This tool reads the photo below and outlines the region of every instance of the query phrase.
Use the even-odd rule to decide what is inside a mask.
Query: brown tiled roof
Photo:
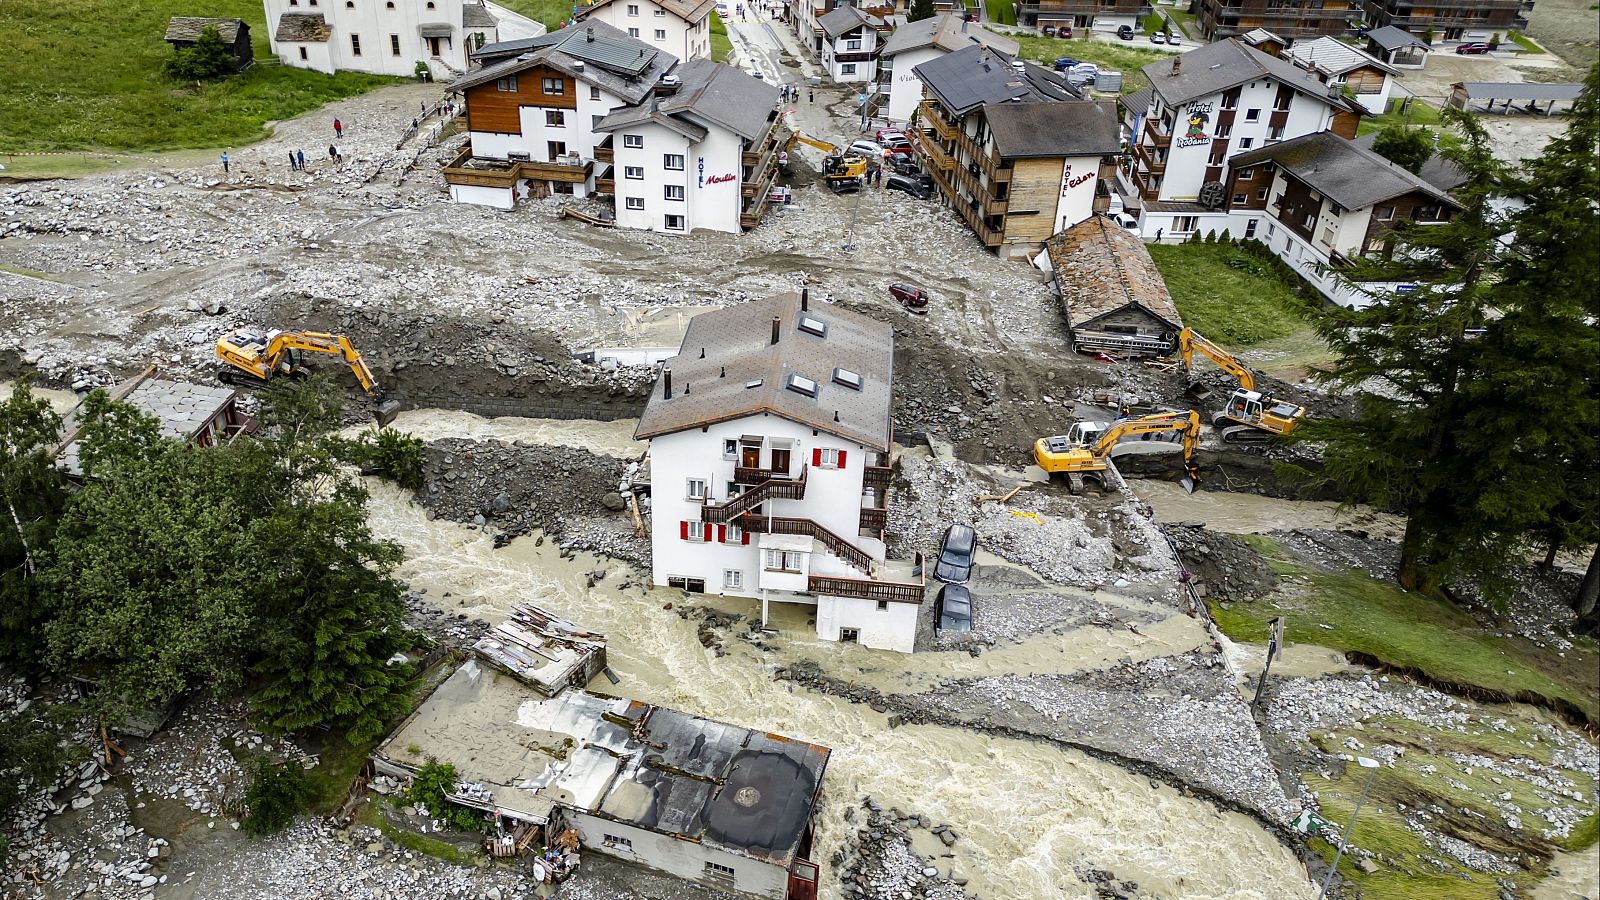
[[[248,28],[241,20],[236,18],[220,18],[177,16],[170,18],[164,40],[170,42],[188,42],[197,40],[201,32],[207,27],[215,27],[223,41],[230,44],[237,38],[241,27]]]
[[[767,412],[880,451],[888,451],[890,441],[893,362],[893,327],[813,298],[806,313],[800,310],[800,294],[788,293],[697,315],[691,320],[678,355],[666,361],[634,434],[640,440]],[[816,383],[816,398],[787,388],[790,375],[799,375]],[[833,381],[836,367],[861,376],[860,391]],[[798,327],[805,316],[826,324],[826,335],[818,337]],[[665,372],[671,372],[672,398],[664,398]],[[773,318],[778,318],[779,343],[771,344]]]
[[[1162,277],[1141,239],[1104,216],[1096,215],[1051,237],[1046,244],[1058,289],[1068,312],[1069,323],[1073,328],[1133,302],[1177,328],[1181,327],[1181,320]]]
[[[331,36],[331,31],[322,14],[286,13],[279,17],[275,40],[279,42],[327,42]]]

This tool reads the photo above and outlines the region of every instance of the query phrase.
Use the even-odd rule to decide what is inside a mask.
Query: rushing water
[[[1225,812],[1107,763],[1035,742],[998,738],[936,725],[888,727],[886,717],[867,707],[770,679],[776,660],[735,639],[721,658],[699,644],[696,624],[664,608],[681,594],[620,586],[634,574],[625,566],[586,554],[562,561],[554,544],[524,536],[497,550],[489,533],[425,516],[403,491],[375,481],[369,515],[376,533],[404,544],[408,558],[400,573],[444,608],[496,621],[518,600],[533,600],[609,636],[608,656],[622,683],[595,685],[600,690],[823,744],[833,749],[819,820],[818,858],[825,861],[851,827],[843,813],[862,793],[951,825],[961,836],[954,865],[970,878],[969,891],[986,898],[1088,898],[1095,893],[1074,874],[1074,866],[1097,866],[1138,882],[1154,896],[1193,898],[1297,898],[1313,896],[1297,859],[1249,817]],[[802,652],[857,654],[829,661],[829,671],[847,671],[851,664],[876,681],[920,681],[945,664],[953,672],[962,654],[907,656],[814,642],[790,609],[782,621],[786,659]],[[1190,640],[1182,632],[1146,638],[1165,652]],[[591,589],[586,575],[600,569],[608,575]],[[1056,661],[1061,670],[1086,661],[1076,657]],[[1115,658],[1140,649],[1132,644],[1111,651]],[[1108,640],[1104,629],[1084,640]]]
[[[1336,502],[1291,500],[1244,493],[1204,490],[1189,494],[1175,483],[1155,480],[1129,479],[1127,484],[1134,495],[1154,509],[1159,520],[1165,522],[1197,521],[1215,530],[1236,534],[1247,534],[1299,528],[1322,529],[1363,529],[1378,537],[1398,540],[1403,530],[1403,519],[1358,504],[1343,508]]]
[[[412,434],[426,441],[454,438],[477,440],[494,440],[508,443],[520,440],[528,443],[571,447],[589,450],[597,454],[632,459],[642,456],[648,445],[632,439],[637,420],[629,418],[613,421],[537,419],[508,416],[488,418],[462,411],[426,408],[404,411],[391,424],[395,429]]]

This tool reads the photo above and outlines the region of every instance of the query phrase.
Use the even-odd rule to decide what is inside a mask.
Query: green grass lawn
[[[713,11],[710,15],[710,43],[711,57],[713,61],[726,63],[732,51],[732,45],[725,26],[717,12]]]
[[[1157,264],[1185,324],[1226,347],[1238,349],[1310,329],[1301,312],[1305,305],[1262,259],[1230,244],[1190,243],[1179,245],[1148,245],[1148,249]]]
[[[511,11],[543,24],[550,30],[556,30],[557,26],[571,16],[575,6],[584,5],[566,0],[495,0],[502,6]]]
[[[1526,36],[1515,30],[1511,30],[1506,33],[1506,39],[1515,44],[1525,52],[1536,54],[1541,54],[1547,52],[1542,47]]]
[[[1050,68],[1058,57],[1070,57],[1095,64],[1102,69],[1121,72],[1123,76],[1122,92],[1126,93],[1148,86],[1148,82],[1139,70],[1150,63],[1167,59],[1168,55],[1160,51],[1146,49],[1127,44],[1114,44],[1092,40],[1047,38],[1039,35],[1007,32],[1020,45],[1019,56]]]
[[[1563,656],[1517,638],[1503,637],[1486,629],[1470,615],[1438,595],[1401,591],[1394,583],[1357,572],[1329,572],[1300,563],[1269,537],[1250,535],[1241,538],[1257,549],[1286,583],[1275,594],[1259,602],[1213,609],[1218,626],[1235,641],[1264,642],[1269,618],[1286,615],[1286,636],[1291,641],[1365,653],[1389,664],[1417,670],[1438,681],[1474,686],[1519,696],[1530,695],[1568,701],[1593,719],[1600,715],[1600,699],[1594,694],[1593,675],[1600,662],[1593,640],[1581,640]]]
[[[1363,135],[1381,130],[1392,125],[1403,125],[1413,127],[1425,127],[1435,131],[1442,127],[1442,120],[1440,110],[1418,99],[1413,99],[1405,113],[1398,112],[1398,104],[1391,104],[1391,111],[1381,116],[1363,116],[1358,126],[1358,133]]]
[[[1015,0],[985,0],[985,7],[989,20],[998,24],[1011,25],[1017,24]]]
[[[8,0],[0,5],[0,34],[7,35],[7,51],[0,63],[0,152],[82,150],[138,151],[237,146],[263,138],[266,122],[293,117],[331,101],[360,93],[395,80],[348,73],[332,76],[276,65],[256,65],[243,74],[198,88],[173,82],[161,73],[161,64],[173,51],[162,39],[169,15],[238,16],[251,25],[256,59],[271,62],[262,5],[254,0],[142,0],[136,4],[105,0]]]

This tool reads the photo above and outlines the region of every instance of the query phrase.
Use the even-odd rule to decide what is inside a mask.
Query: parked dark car
[[[1045,26],[1040,29],[1042,36],[1047,37],[1056,37],[1056,28],[1053,26]]]
[[[884,181],[884,189],[889,190],[897,190],[902,191],[920,200],[929,200],[932,196],[932,188],[915,178],[899,175],[890,175]]]
[[[1483,42],[1461,43],[1455,49],[1455,53],[1459,54],[1474,55],[1485,54],[1491,51],[1489,44]]]
[[[908,311],[918,315],[925,315],[931,296],[928,292],[916,286],[904,283],[891,283],[889,290],[890,294]]]
[[[964,584],[970,577],[978,541],[976,531],[969,525],[957,523],[950,526],[945,535],[941,552],[934,571],[935,579],[952,584]]]
[[[1116,34],[1120,40],[1128,41],[1132,41],[1134,37],[1134,29],[1128,25],[1122,25],[1117,29]]]
[[[927,179],[931,187],[931,178],[923,174],[920,166],[915,156],[899,155],[891,155],[886,161],[896,174],[915,177],[919,180]]]
[[[972,627],[972,610],[970,593],[965,586],[957,584],[948,584],[941,588],[936,598],[935,615],[935,634],[946,632],[970,632]]]
[[[970,23],[976,23],[980,21],[980,16],[976,13],[968,13],[966,16],[966,21]]]
[[[1059,72],[1066,71],[1079,64],[1079,60],[1069,57],[1060,57],[1055,60],[1054,69]]]

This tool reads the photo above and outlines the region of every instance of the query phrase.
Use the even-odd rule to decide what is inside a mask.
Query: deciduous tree
[[[1434,154],[1431,135],[1424,129],[1412,129],[1399,125],[1391,125],[1384,128],[1374,137],[1372,148],[1374,152],[1413,173],[1418,173]]]
[[[22,665],[33,661],[42,644],[40,628],[47,615],[38,577],[41,568],[47,565],[50,542],[66,499],[65,476],[48,453],[58,436],[60,422],[47,401],[32,394],[27,378],[15,383],[9,398],[0,403],[0,660]]]
[[[177,50],[164,64],[169,76],[182,80],[209,80],[223,77],[234,73],[236,64],[235,57],[215,26],[206,26],[201,30],[193,46]]]

